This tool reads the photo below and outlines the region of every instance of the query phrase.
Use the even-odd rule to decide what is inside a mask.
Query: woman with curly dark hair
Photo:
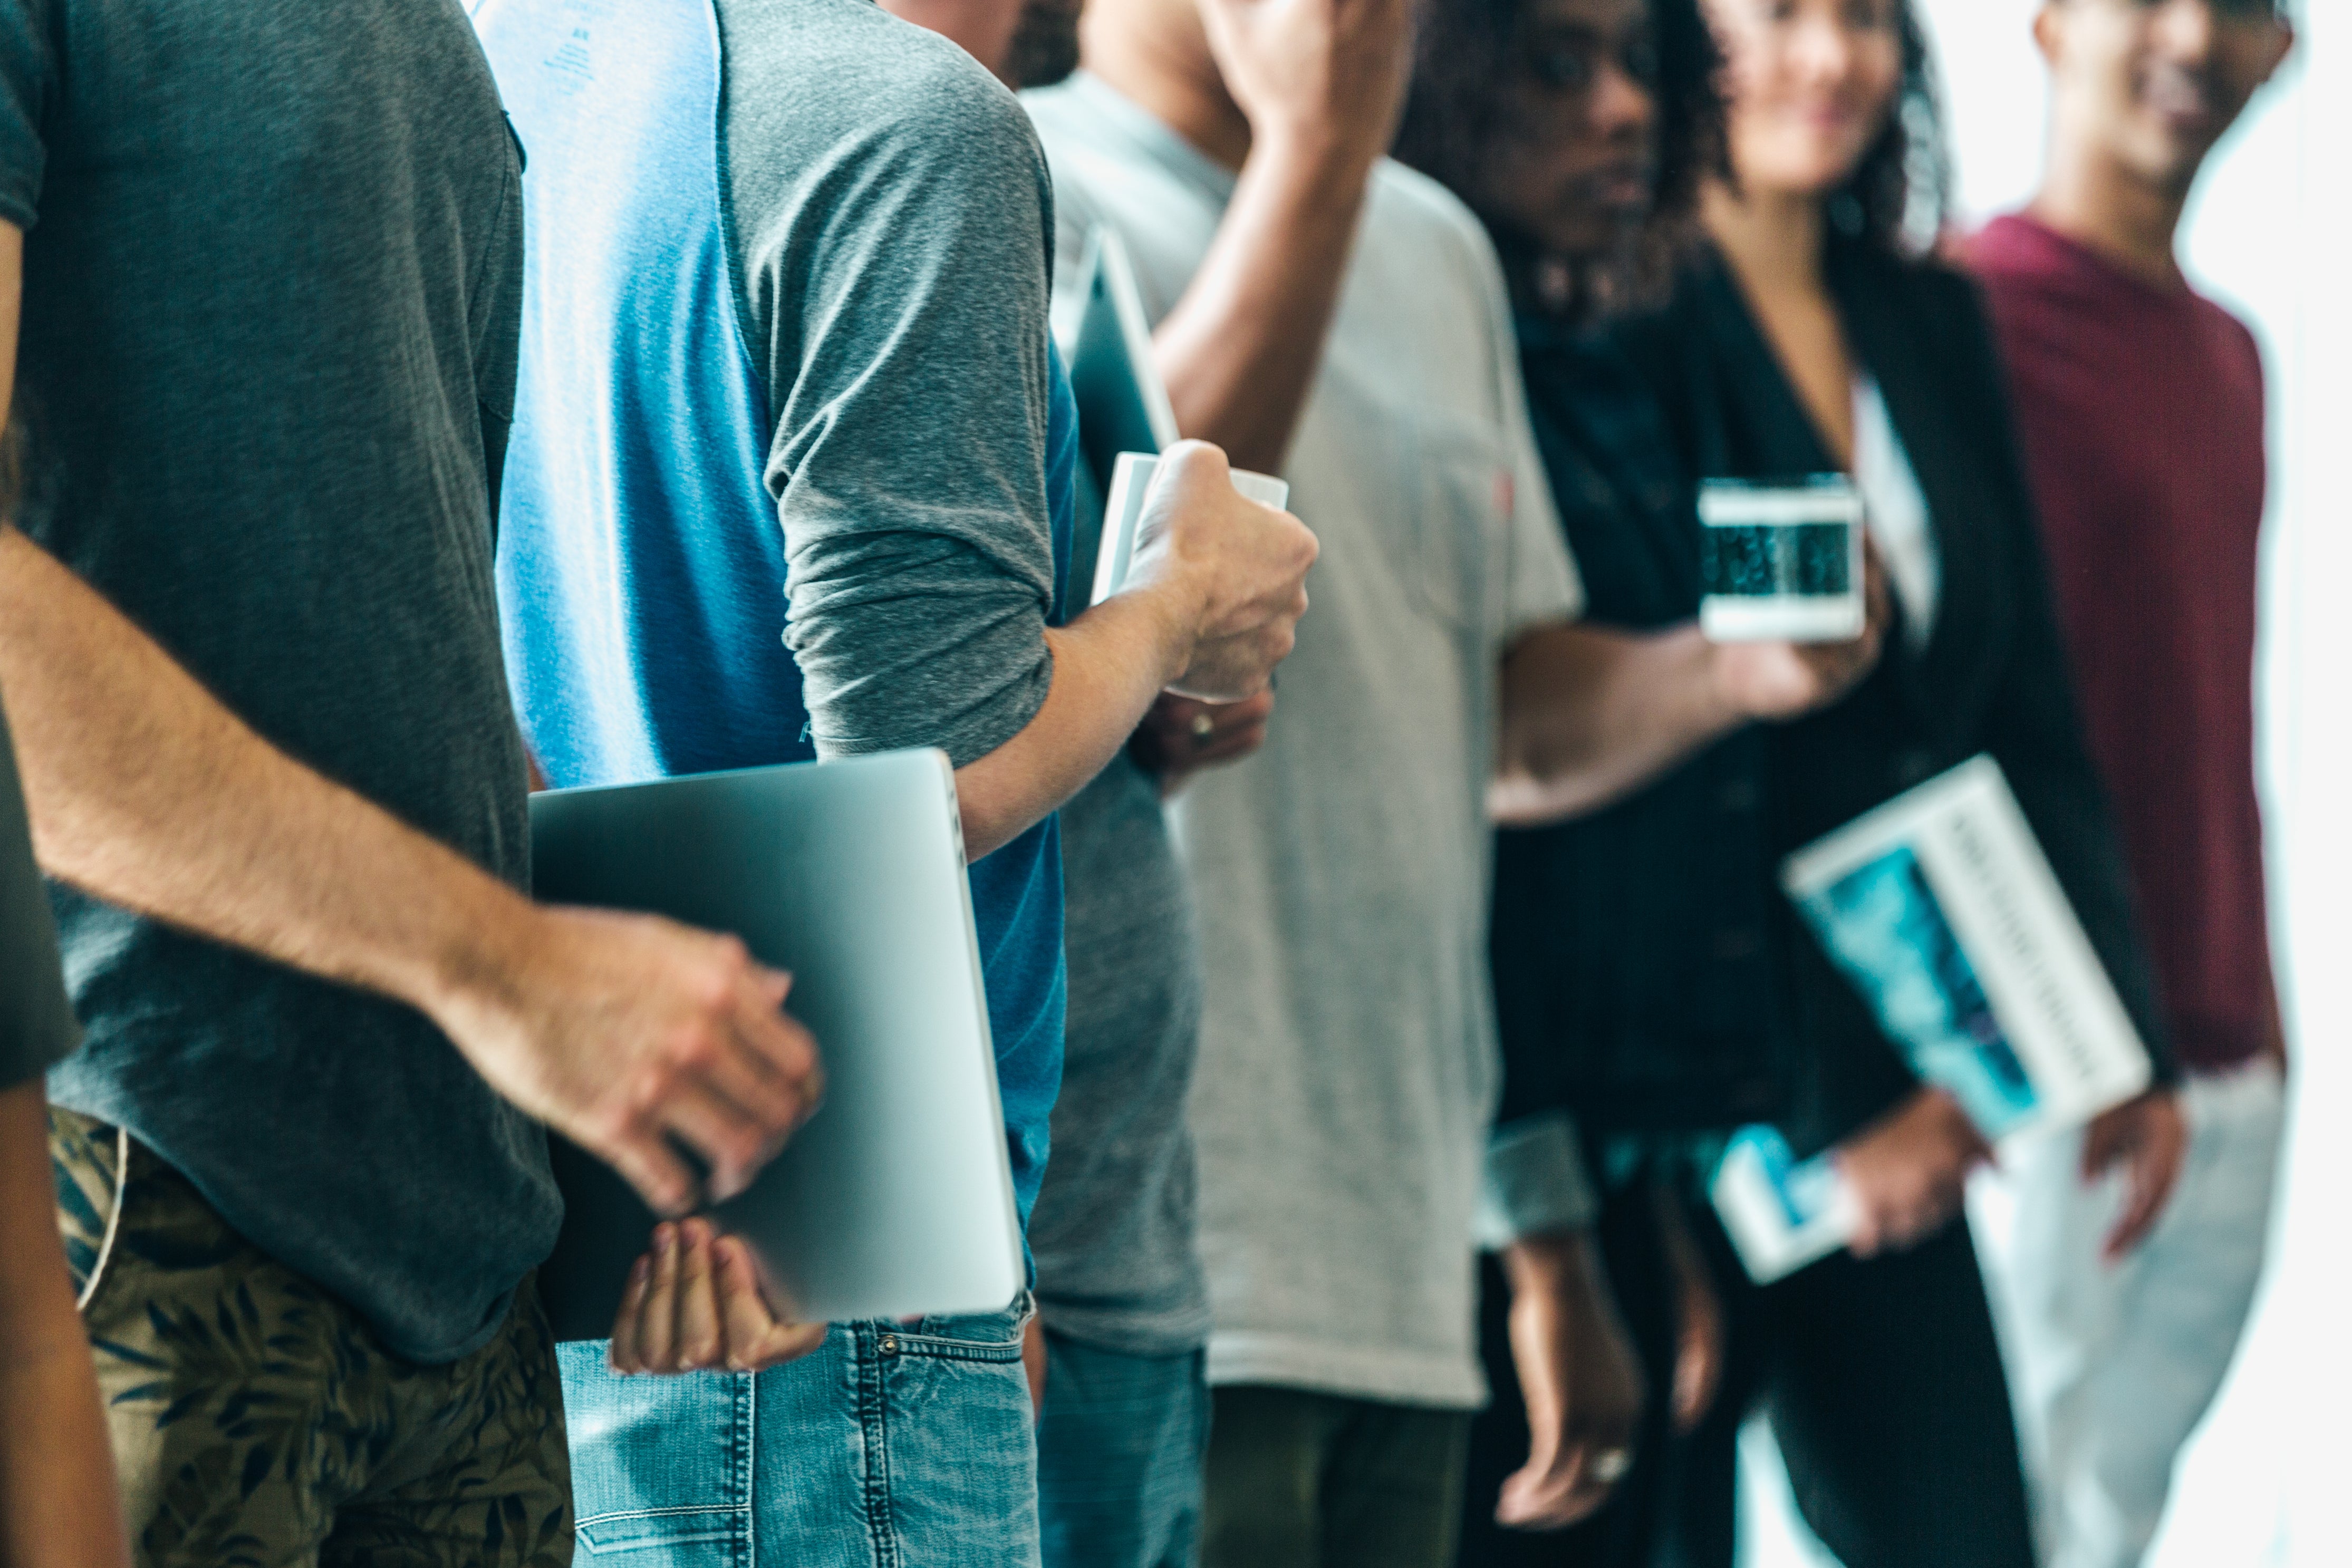
[[[1716,648],[1715,685],[1748,716],[1655,786],[1570,824],[1505,831],[1498,841],[1493,952],[1507,1068],[1504,1124],[1569,1114],[1585,1123],[1603,1180],[1591,1290],[1559,1298],[1487,1268],[1481,1338],[1496,1402],[1475,1428],[1462,1542],[1467,1563],[1647,1563],[1672,1527],[1693,1546],[1692,1561],[1729,1560],[1729,1450],[1707,1477],[1685,1479],[1691,1442],[1721,1371],[1722,1318],[1675,1176],[1689,1136],[1768,1111],[1778,1085],[1770,1051],[1725,1048],[1726,1017],[1745,1017],[1763,953],[1710,967],[1685,927],[1769,899],[1769,862],[1713,803],[1750,783],[1763,723],[1796,713],[1759,694],[1786,685],[1798,661],[1838,661],[1833,697],[1869,670],[1876,647],[1876,627],[1856,645],[1801,651],[1784,645]],[[1696,0],[1436,0],[1423,12],[1415,76],[1396,152],[1461,195],[1493,234],[1512,286],[1531,419],[1596,622],[1659,640],[1696,636],[1696,522],[1685,466],[1655,395],[1602,329],[1613,316],[1662,297],[1696,232],[1700,193],[1721,168],[1720,57]]]
[[[1987,750],[2000,760],[2146,1039],[2160,1039],[2105,807],[2081,745],[2000,378],[1974,290],[1927,256],[1941,227],[1945,175],[1925,37],[1901,0],[1433,0],[1402,154],[1449,183],[1487,222],[1512,267],[1531,411],[1596,621],[1651,629],[1686,623],[1700,597],[1696,479],[1850,473],[1864,494],[1895,612],[1883,661],[1851,694],[1813,716],[1734,731],[1652,787],[1570,824],[1500,835],[1491,942],[1507,1073],[1503,1121],[1571,1113],[1605,1189],[1598,1239],[1620,1315],[1580,1323],[1509,1318],[1493,1288],[1485,1333],[1496,1403],[1477,1433],[1465,1563],[1727,1567],[1733,1560],[1737,1430],[1751,1410],[1769,1414],[1805,1515],[1847,1568],[2028,1568],[2033,1559],[2012,1418],[1958,1196],[1985,1147],[1955,1103],[1921,1087],[1793,919],[1774,882],[1786,853],[1944,768]],[[1776,1123],[1803,1155],[1832,1149],[1863,1217],[1854,1250],[1761,1289],[1749,1283],[1703,1200],[1706,1178],[1731,1128]],[[1577,1525],[1548,1537],[1499,1530],[1477,1500],[1532,1427],[1589,1434],[1548,1472],[1543,1453],[1505,1483],[1502,1525]],[[1679,239],[1686,245],[1669,303],[1596,335],[1594,323],[1653,293]],[[1514,1376],[1546,1336],[1570,1345],[1556,1378]],[[2120,1137],[2160,1159],[2162,1137]]]

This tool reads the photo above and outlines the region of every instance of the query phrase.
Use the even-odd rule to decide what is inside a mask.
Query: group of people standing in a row
[[[1,771],[0,1564],[561,1564],[580,1550],[648,1563],[1406,1568],[1516,1563],[1728,1566],[1738,1427],[1767,1413],[1808,1520],[1848,1568],[2127,1568],[2154,1534],[2175,1453],[2219,1385],[2260,1273],[2284,1061],[2266,939],[2250,706],[2264,411],[2252,340],[2180,277],[2173,240],[2199,166],[2292,47],[2275,0],[2046,0],[2033,24],[2054,85],[2051,166],[2032,208],[1952,242],[1930,63],[1908,0],[412,0],[0,3],[0,310],[16,402],[0,566],[0,671],[23,786]],[[722,936],[527,900],[527,782],[608,783],[919,745],[953,760],[1030,1291],[994,1314],[824,1326],[790,1322],[741,1245],[693,1217],[657,1228],[607,1342],[552,1343],[531,1280],[560,1219],[541,1124],[607,1158],[668,1215],[738,1191],[821,1103],[824,1047],[791,1019],[790,984]],[[1918,1084],[1776,892],[1785,853],[1977,753],[1998,759],[2158,1066],[2158,1088],[2073,1135],[2004,1156],[2018,1221],[1981,1270],[1962,1195],[1991,1153],[1953,1100]],[[1126,590],[1082,613],[1064,578],[1086,469],[1050,321],[1101,226],[1131,255],[1178,425]],[[1870,623],[1850,644],[1711,643],[1699,633],[1698,480],[1848,473],[1870,514]],[[1835,1158],[1862,1217],[1852,1252],[1752,1286],[1704,1197],[1727,1134],[1761,1121]],[[1286,476],[1297,517],[1243,499],[1226,464]]]

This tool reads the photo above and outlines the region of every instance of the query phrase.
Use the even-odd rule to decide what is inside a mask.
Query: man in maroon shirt
[[[2053,82],[2050,166],[2031,208],[1989,225],[1970,250],[2000,331],[2093,749],[2112,789],[2185,1082],[2179,1100],[2190,1139],[2179,1184],[2157,1228],[2126,1257],[2100,1242],[2130,1197],[2097,1173],[2113,1152],[2069,1140],[2008,1161],[2015,1226],[1988,1265],[2006,1302],[2019,1411],[2035,1462],[2046,1559],[2053,1568],[2127,1568],[2140,1561],[2159,1523],[2177,1452],[2210,1405],[2236,1346],[2261,1270],[2281,1127],[2284,1046],[2269,954],[2252,709],[2257,549],[2266,476],[2263,364],[2247,328],[2189,287],[2174,256],[2180,215],[2204,159],[2289,52],[2294,33],[2276,0],[2045,0],[2033,26]]]

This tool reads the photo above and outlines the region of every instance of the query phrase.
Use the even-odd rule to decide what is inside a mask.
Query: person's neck
[[[2177,236],[2189,193],[2186,183],[2177,190],[2160,187],[2125,171],[2112,159],[2062,135],[2055,140],[2044,183],[2028,210],[2038,222],[2154,285],[2170,289],[2186,284],[2176,254]]]
[[[1239,171],[1249,153],[1253,141],[1249,121],[1227,89],[1192,8],[1139,5],[1089,5],[1083,24],[1082,50],[1088,72],[1153,115],[1200,151],[1229,170]]]
[[[1819,197],[1807,193],[1756,189],[1738,193],[1722,181],[1710,181],[1703,197],[1702,214],[1708,234],[1748,287],[1759,293],[1821,292],[1823,287],[1822,256],[1825,225],[1823,204]]]

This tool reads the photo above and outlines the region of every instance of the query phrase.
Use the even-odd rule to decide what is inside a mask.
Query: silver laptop
[[[740,936],[756,957],[795,977],[786,1009],[814,1033],[827,1075],[824,1105],[747,1192],[714,1211],[720,1228],[747,1240],[796,1321],[812,1322],[997,1310],[1022,1289],[1024,1271],[951,770],[944,753],[921,750],[536,795],[530,802],[535,894],[543,901],[641,910]],[[568,1208],[560,1240],[540,1280],[559,1339],[605,1337],[631,1262],[645,1249],[655,1218],[608,1166],[559,1139],[553,1151]]]

